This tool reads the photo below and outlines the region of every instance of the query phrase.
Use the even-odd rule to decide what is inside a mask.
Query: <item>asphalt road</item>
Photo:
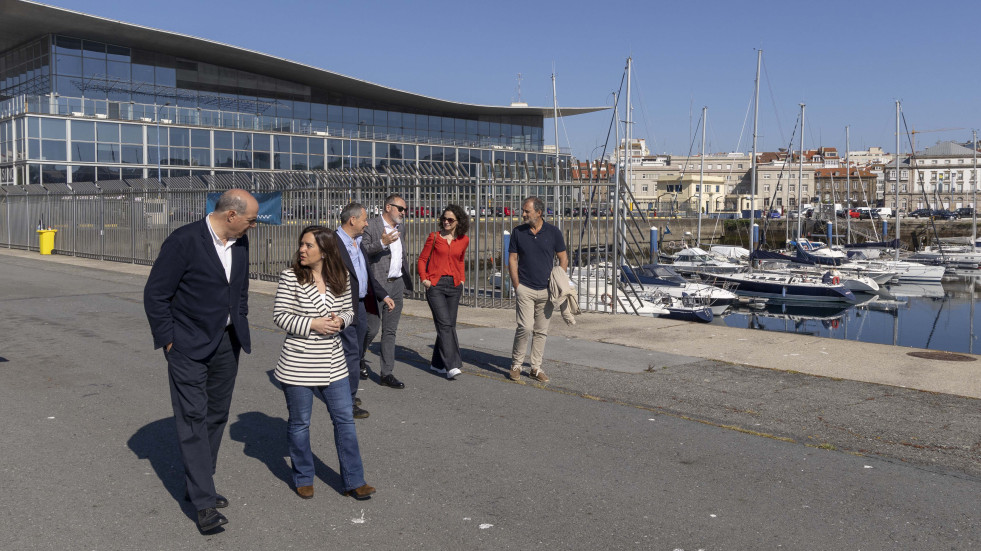
[[[0,256],[0,414],[5,422],[2,438],[0,549],[620,549],[981,549],[981,409],[976,399],[758,368],[555,336],[546,351],[550,386],[506,381],[511,328],[460,326],[466,364],[459,381],[447,381],[426,371],[434,335],[430,319],[404,316],[396,372],[408,387],[400,392],[367,381],[360,394],[372,417],[357,423],[367,479],[379,492],[364,503],[341,496],[327,408],[316,409],[312,434],[318,462],[315,499],[302,501],[291,491],[285,436],[286,403],[270,376],[283,335],[271,322],[272,296],[254,293],[251,300],[254,353],[243,358],[215,482],[230,501],[227,529],[211,536],[198,535],[185,502],[162,353],[153,350],[142,308],[143,275],[49,262],[21,256]]]

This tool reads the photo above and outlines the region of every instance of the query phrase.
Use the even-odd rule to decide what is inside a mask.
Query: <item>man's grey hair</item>
[[[247,208],[247,204],[241,193],[234,193],[234,190],[229,190],[221,195],[215,207],[215,212],[224,212],[232,210],[238,213],[244,213]]]
[[[384,201],[383,206],[386,206],[392,204],[397,199],[401,199],[405,201],[403,197],[399,194],[397,193],[393,193],[386,197]]]
[[[535,211],[542,213],[545,211],[545,206],[543,201],[539,197],[535,196],[532,196],[525,199],[522,203],[522,205],[526,204],[531,202]]]
[[[341,223],[345,224],[352,218],[360,217],[362,213],[366,210],[362,204],[354,202],[344,207],[341,213]]]

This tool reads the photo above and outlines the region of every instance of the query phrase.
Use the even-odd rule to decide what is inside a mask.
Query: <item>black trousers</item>
[[[349,381],[352,397],[357,393],[359,386],[361,361],[364,355],[365,338],[368,328],[368,316],[363,300],[358,300],[355,307],[356,324],[345,327],[341,333],[342,344],[349,373]]]
[[[168,363],[169,383],[179,446],[184,468],[187,493],[196,510],[215,507],[216,492],[213,479],[216,468],[221,439],[229,416],[229,410],[238,369],[238,363],[241,348],[234,334],[234,329],[229,327],[224,333],[215,352],[203,360],[192,360],[175,349],[165,353]]]
[[[464,285],[454,286],[452,276],[442,276],[437,283],[426,290],[426,298],[431,310],[437,334],[431,363],[434,367],[447,370],[462,368],[462,361],[456,327],[458,309]]]

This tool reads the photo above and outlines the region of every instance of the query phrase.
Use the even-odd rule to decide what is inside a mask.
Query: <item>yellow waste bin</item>
[[[45,255],[50,255],[54,248],[54,241],[55,235],[58,230],[54,229],[48,229],[44,230],[37,230],[39,237],[39,242],[40,254]]]

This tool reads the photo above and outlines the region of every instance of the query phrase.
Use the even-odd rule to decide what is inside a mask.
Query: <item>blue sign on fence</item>
[[[273,225],[282,225],[282,199],[280,190],[275,192],[259,193],[252,194],[259,203],[258,222]],[[210,213],[214,211],[217,202],[222,193],[208,193],[207,200],[206,212]]]

